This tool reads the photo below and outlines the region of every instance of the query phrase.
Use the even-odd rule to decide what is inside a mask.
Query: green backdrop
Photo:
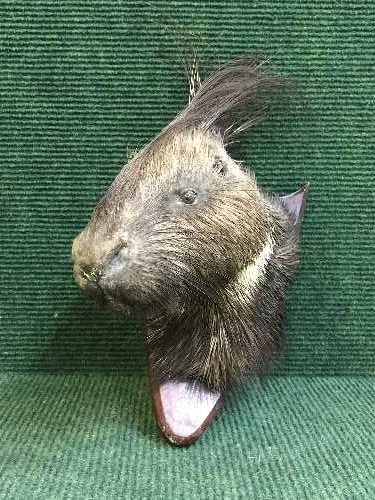
[[[1,204],[0,249],[0,500],[157,499],[374,500],[375,492],[374,470],[375,378],[374,303],[374,43],[375,9],[372,0],[174,1],[149,2],[100,0],[36,1],[1,1],[0,6],[0,198]],[[233,391],[218,419],[195,446],[176,450],[160,439],[152,414],[140,326],[89,306],[72,280],[70,253],[72,239],[84,225],[99,198],[132,152],[154,136],[187,102],[187,87],[181,60],[193,47],[199,53],[202,75],[236,55],[262,53],[270,57],[275,71],[294,77],[300,84],[296,99],[281,109],[263,126],[235,145],[234,156],[253,168],[261,184],[268,190],[288,194],[306,180],[312,182],[302,234],[302,262],[296,283],[290,293],[286,331],[286,349],[275,368],[278,377],[249,381]]]
[[[0,22],[1,56],[0,88],[1,98],[0,122],[1,194],[2,222],[0,229],[1,251],[1,299],[0,370],[120,370],[130,374],[144,372],[144,354],[139,326],[89,306],[72,280],[70,256],[72,238],[85,224],[95,204],[131,153],[155,135],[187,102],[187,86],[182,67],[182,56],[194,46],[200,57],[203,75],[220,63],[240,54],[263,53],[272,58],[274,70],[292,76],[301,83],[297,98],[235,148],[235,156],[252,167],[264,188],[281,193],[291,192],[307,179],[312,183],[303,227],[302,260],[299,276],[290,296],[287,327],[287,350],[278,367],[278,373],[373,373],[375,364],[374,319],[374,179],[373,74],[374,52],[373,9],[371,1],[321,2],[274,1],[266,2],[132,2],[74,0],[62,2],[2,2]]]

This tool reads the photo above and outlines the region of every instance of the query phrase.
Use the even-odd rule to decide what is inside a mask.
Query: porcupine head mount
[[[305,206],[308,184],[286,196],[265,193],[258,185],[254,175],[227,152],[228,145],[241,133],[259,124],[275,101],[292,84],[288,78],[267,74],[263,58],[239,58],[221,66],[201,83],[196,67],[190,72],[190,102],[166,127],[125,165],[98,203],[87,225],[74,240],[72,251],[75,281],[90,299],[125,315],[133,315],[144,320],[149,359],[149,372],[156,420],[164,436],[175,445],[187,445],[199,438],[215,417],[230,387],[249,376],[264,373],[273,355],[280,349],[287,287],[292,281],[297,267],[300,226]]]

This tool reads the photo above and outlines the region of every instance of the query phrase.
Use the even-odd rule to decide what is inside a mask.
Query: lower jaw
[[[152,316],[153,308],[151,305],[141,304],[134,304],[130,305],[119,301],[117,301],[110,297],[106,297],[106,303],[107,307],[112,311],[123,316],[129,317],[130,316],[136,319],[145,321]]]

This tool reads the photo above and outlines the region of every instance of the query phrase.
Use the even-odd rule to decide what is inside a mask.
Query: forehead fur
[[[170,136],[161,144],[160,144],[152,150],[152,161],[159,166],[165,166],[171,168],[177,168],[183,162],[190,161],[194,162],[194,159],[212,160],[220,153],[224,155],[226,154],[221,137],[217,134],[205,132],[198,128],[188,128],[172,136]],[[192,163],[192,166],[198,166],[198,163]]]
[[[216,160],[220,158],[224,161],[232,161],[226,151],[223,144],[221,137],[217,134],[205,132],[196,128],[188,128],[172,136],[165,137],[165,140],[152,145],[147,152],[145,160],[142,166],[142,173],[139,179],[141,182],[153,181],[157,182],[160,177],[168,178],[172,178],[184,171],[196,172],[206,174],[213,166]],[[142,160],[142,153],[136,161]]]
[[[205,131],[200,128],[190,127],[178,131],[174,134],[166,133],[159,136],[142,149],[121,171],[97,207],[97,215],[105,211],[108,216],[116,207],[120,208],[126,202],[136,198],[145,200],[162,187],[176,183],[183,176],[187,176],[206,182],[208,177],[212,178],[215,162],[220,159],[235,172],[237,182],[245,182],[251,189],[255,189],[256,184],[254,179],[250,176],[245,174],[238,165],[227,153],[221,135],[213,131]]]

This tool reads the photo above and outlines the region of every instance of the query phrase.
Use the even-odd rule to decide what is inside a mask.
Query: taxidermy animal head
[[[175,381],[197,384],[212,393],[222,391],[246,375],[264,371],[272,354],[279,349],[287,286],[294,276],[298,259],[299,222],[302,214],[307,186],[284,198],[267,194],[257,185],[254,175],[229,156],[227,147],[234,137],[259,123],[273,100],[285,88],[291,87],[288,79],[263,72],[263,60],[238,59],[220,68],[200,84],[198,74],[192,74],[190,102],[173,120],[122,169],[96,207],[87,226],[76,238],[73,245],[74,276],[78,284],[90,298],[125,314],[133,313],[147,321],[146,339],[150,349],[153,377],[159,385]]]

